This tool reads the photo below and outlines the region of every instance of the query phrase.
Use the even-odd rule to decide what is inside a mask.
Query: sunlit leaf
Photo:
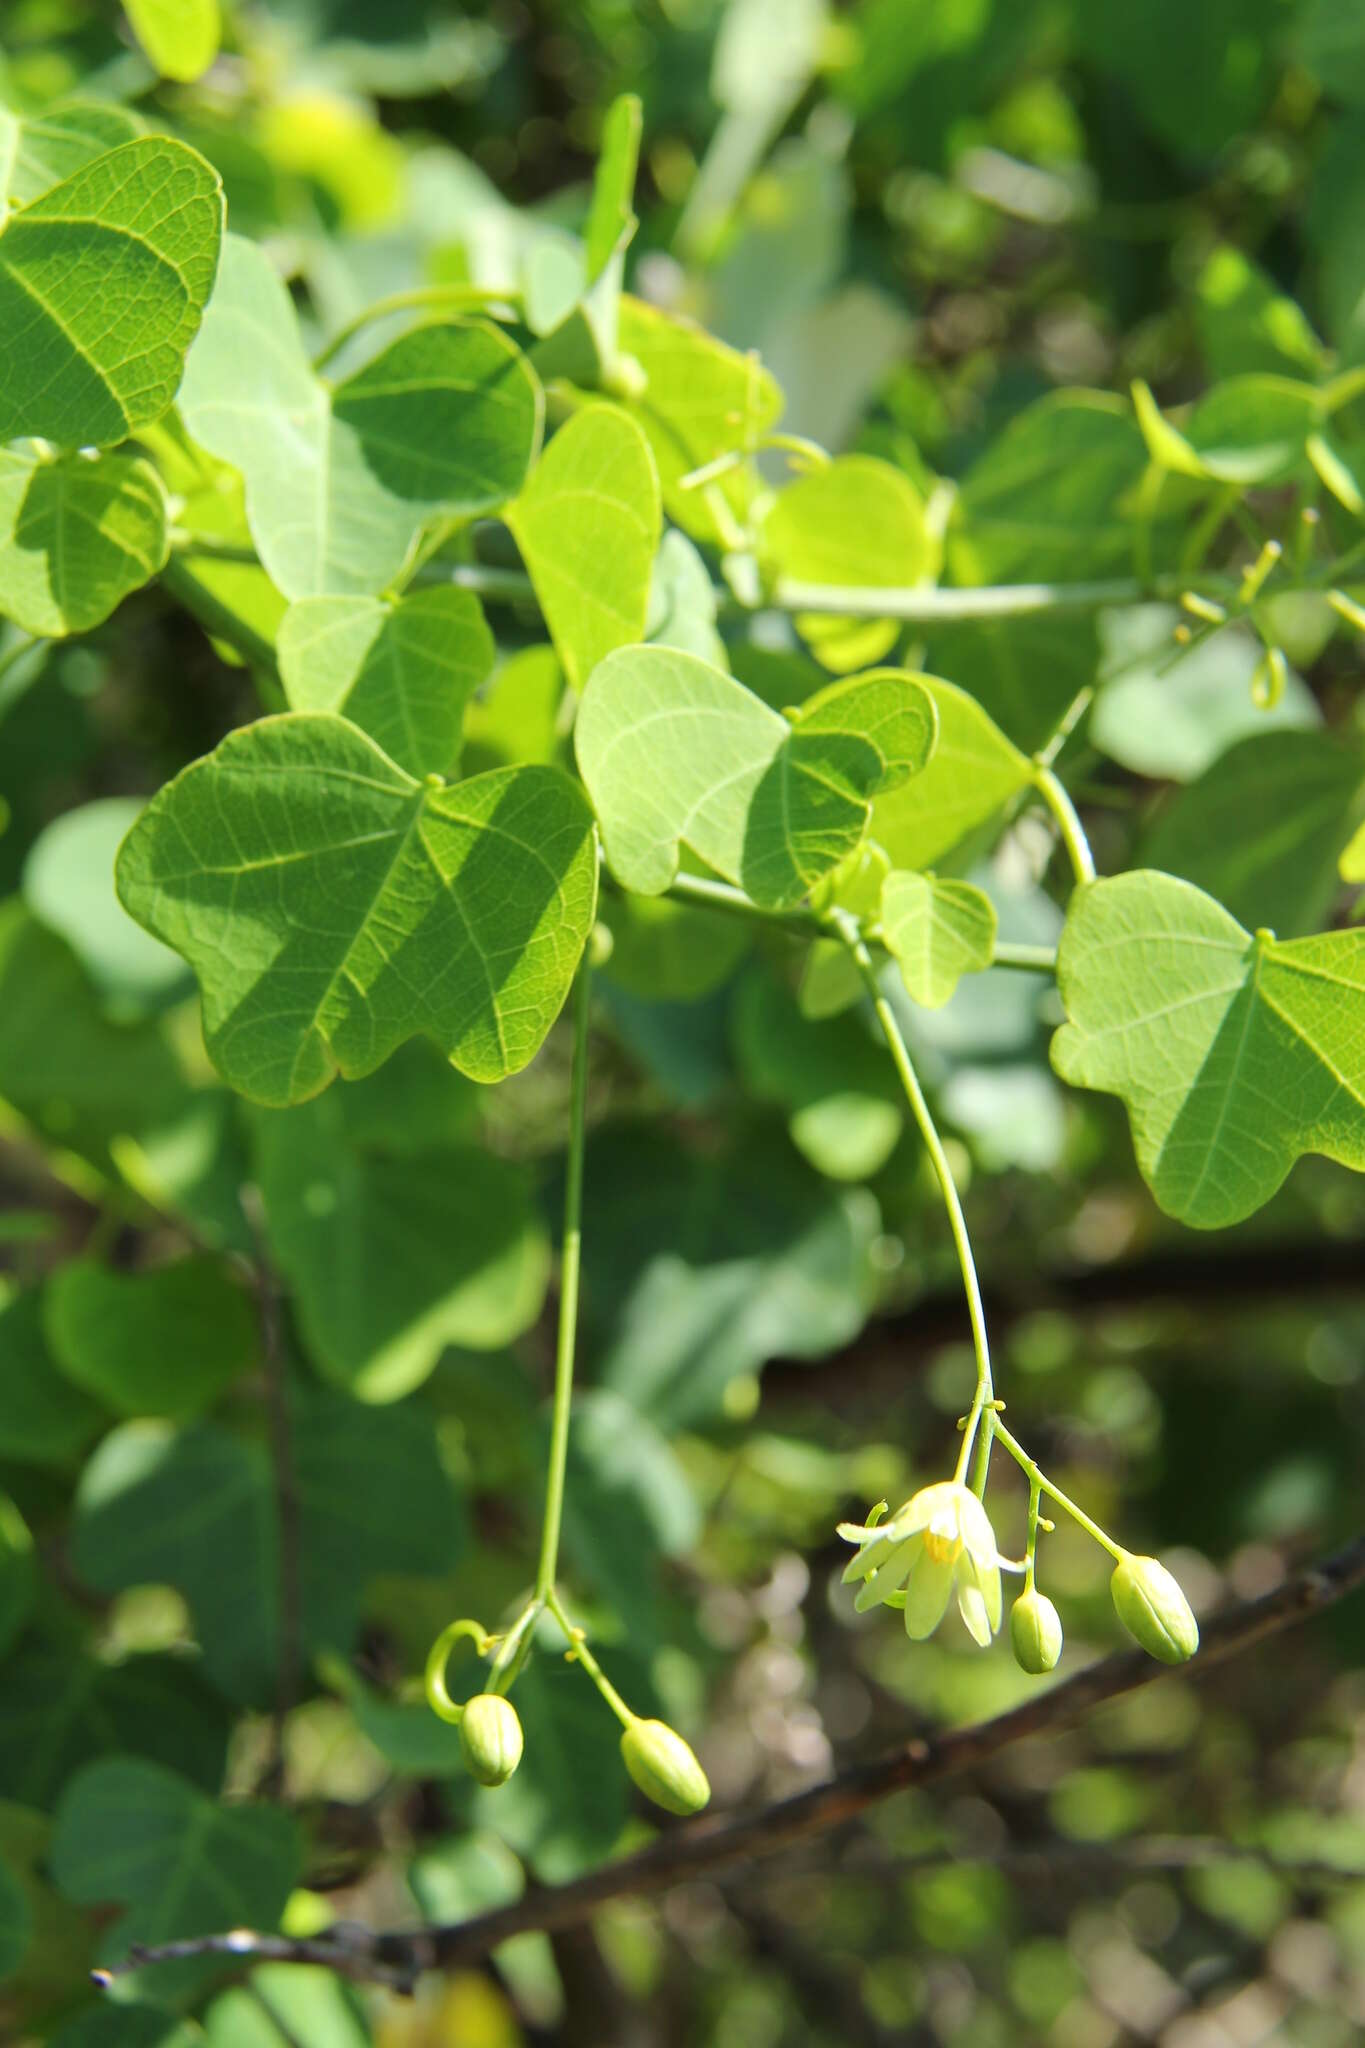
[[[168,546],[165,498],[156,474],[146,462],[111,454],[91,460],[70,455],[49,460],[12,449],[0,449],[0,612],[34,634],[55,637],[86,631],[103,621],[129,593],[147,583],[167,562]]]
[[[1365,1170],[1365,932],[1347,931],[1278,943],[1267,932],[1252,936],[1212,899],[1190,884],[1152,871],[1136,871],[1077,890],[1059,948],[1058,983],[1069,1020],[1053,1041],[1053,1065],[1065,1081],[1119,1095],[1128,1110],[1140,1167],[1161,1208],[1197,1228],[1219,1227],[1238,1221],[1271,1198],[1299,1156],[1312,1151]]]
[[[792,905],[859,844],[866,828],[871,797],[922,769],[934,746],[936,723],[932,700],[920,681],[898,671],[878,671],[830,687],[805,703],[792,725],[732,679],[688,653],[650,647],[618,652],[598,667],[584,696],[574,735],[578,761],[601,823],[608,862],[624,885],[643,894],[661,894],[677,872],[682,844],[764,906]]]
[[[887,878],[882,890],[880,922],[883,939],[896,961],[910,996],[924,1007],[939,1008],[949,1000],[963,974],[988,968],[993,955],[997,924],[996,909],[984,892],[968,883],[913,872],[893,871]]]
[[[938,737],[927,767],[908,784],[877,796],[873,809],[870,837],[885,851],[895,869],[920,869],[929,865],[956,846],[1028,786],[1034,773],[1031,763],[966,692],[936,678],[923,676],[915,679],[935,706]]]
[[[325,713],[267,718],[231,735],[162,790],[124,843],[118,866],[119,895],[133,916],[190,960],[203,992],[206,1044],[225,1079],[258,1102],[282,1106],[317,1093],[337,1073],[368,1074],[408,1037],[427,1034],[476,1080],[499,1080],[532,1058],[565,998],[594,915],[596,865],[591,818],[581,793],[555,768],[531,766],[495,771],[447,788],[412,779],[348,722]]]
[[[217,55],[221,28],[218,0],[125,0],[126,11],[138,40],[149,59],[162,76],[179,81],[192,82],[208,69]]]
[[[172,401],[213,284],[223,227],[223,197],[219,177],[193,150],[162,135],[129,141],[93,159],[9,219],[0,237],[0,327],[7,339],[0,365],[0,442],[34,435],[68,447],[116,443],[160,416]]]

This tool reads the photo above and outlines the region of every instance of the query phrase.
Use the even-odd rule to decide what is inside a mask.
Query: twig
[[[1067,1728],[1097,1706],[1142,1688],[1169,1673],[1139,1650],[1111,1655],[995,1719],[926,1738],[919,1737],[810,1789],[746,1815],[703,1817],[668,1830],[647,1848],[564,1885],[532,1888],[517,1902],[457,1923],[408,1932],[365,1934],[361,1929],[303,1942],[241,1931],[142,1949],[100,1976],[102,1982],[133,1968],[190,1955],[222,1953],[280,1961],[323,1962],[347,1975],[411,1984],[421,1972],[467,1965],[516,1934],[574,1926],[609,1900],[654,1893],[762,1857],[836,1827],[900,1790],[929,1785],[985,1764],[1020,1741]],[[1257,1600],[1236,1604],[1206,1623],[1200,1653],[1186,1671],[1199,1674],[1333,1604],[1365,1582],[1365,1535]]]
[[[300,1572],[300,1512],[292,1445],[292,1432],[281,1339],[279,1303],[269,1257],[260,1191],[248,1183],[240,1190],[241,1205],[252,1234],[254,1276],[261,1333],[262,1358],[278,1524],[279,1602],[276,1695],[272,1724],[271,1756],[260,1788],[264,1792],[276,1792],[284,1774],[284,1744],[287,1719],[298,1698],[302,1668],[302,1618]]]

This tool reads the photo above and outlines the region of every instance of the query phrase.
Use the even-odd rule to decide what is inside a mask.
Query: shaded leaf
[[[756,970],[741,981],[732,1012],[732,1031],[738,1066],[746,1087],[757,1100],[776,1102],[787,1112],[792,1140],[817,1171],[837,1180],[859,1181],[879,1171],[893,1152],[903,1129],[902,1101],[887,1056],[855,1016],[846,1015],[818,1020],[802,1013],[793,997],[768,973]]]
[[[624,885],[643,894],[660,894],[675,878],[683,844],[765,907],[792,905],[860,843],[867,825],[871,797],[922,770],[934,746],[936,722],[932,701],[919,680],[897,671],[879,671],[831,686],[804,704],[792,725],[721,671],[686,653],[652,647],[619,651],[598,667],[584,697],[574,733],[578,762],[602,826],[607,861]]]
[[[399,765],[413,775],[452,772],[460,756],[465,706],[492,670],[496,651],[478,599],[470,592],[444,586],[414,591],[391,603],[365,596],[304,598],[290,607],[280,627],[277,642],[281,678],[291,709],[339,712],[364,731]]]
[[[259,1346],[254,1305],[219,1260],[206,1256],[191,1256],[165,1266],[131,1273],[108,1269],[89,1257],[70,1260],[51,1277],[46,1291],[44,1325],[52,1355],[69,1379],[119,1414],[188,1418],[211,1406],[226,1387],[255,1362]]]
[[[102,622],[128,594],[144,585],[165,566],[169,553],[165,497],[157,475],[147,462],[116,455],[41,457],[0,448],[0,612],[34,634],[55,637],[88,630]]]
[[[880,920],[882,937],[896,961],[910,997],[924,1007],[939,1008],[949,1000],[963,974],[987,968],[993,956],[997,925],[996,909],[984,892],[968,883],[905,871],[892,871],[882,889]]]
[[[645,437],[631,419],[617,407],[598,404],[576,413],[550,442],[507,519],[519,545],[567,679],[579,689],[604,656],[644,638],[654,560],[660,537],[661,518],[658,479]]]
[[[200,981],[209,1054],[232,1085],[259,1102],[281,1107],[319,1092],[337,1073],[368,1074],[409,1036],[430,1035],[462,1071],[487,1082],[518,1070],[536,1053],[567,993],[594,915],[596,864],[591,818],[583,796],[560,770],[532,765],[491,772],[450,788],[414,780],[344,719],[301,712],[263,720],[230,736],[161,791],[124,843],[117,870],[119,895],[132,915],[188,959]]]
[[[158,418],[171,404],[213,284],[223,229],[223,197],[219,176],[194,151],[164,135],[135,139],[94,158],[9,219],[0,238],[0,327],[7,339],[0,370],[0,441],[39,436],[67,448],[115,443]]]
[[[44,1338],[41,1291],[35,1287],[0,1299],[0,1459],[67,1470],[107,1418],[101,1409],[60,1374]]]
[[[1077,890],[1059,947],[1058,984],[1069,1020],[1053,1039],[1053,1065],[1065,1081],[1119,1095],[1128,1109],[1140,1169],[1163,1210],[1197,1228],[1221,1227],[1240,1220],[1270,1199],[1301,1154],[1313,1152],[1365,1169],[1365,933],[1353,930],[1279,943],[1264,932],[1253,937],[1219,905],[1190,884],[1152,871],[1138,871]]]
[[[32,1914],[27,1894],[18,1876],[12,1872],[4,1859],[0,1857],[0,1982],[14,1975],[21,1965],[30,1946],[32,1935]]]
[[[185,1775],[210,1794],[219,1791],[225,1766],[229,1724],[226,1708],[205,1683],[195,1660],[183,1655],[147,1653],[109,1664],[66,1647],[34,1642],[7,1661],[0,1699],[0,1795],[22,1797],[36,1806],[50,1806],[72,1774],[90,1759],[118,1751],[147,1755]]]
[[[8,1495],[0,1492],[0,1658],[4,1657],[22,1632],[34,1609],[38,1590],[37,1565],[32,1536],[20,1512]]]

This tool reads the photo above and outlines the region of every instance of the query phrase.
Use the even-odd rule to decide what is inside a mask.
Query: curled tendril
[[[486,1657],[497,1639],[489,1634],[476,1620],[461,1618],[449,1624],[436,1639],[427,1658],[424,1676],[425,1694],[432,1709],[442,1720],[457,1726],[463,1717],[464,1707],[450,1698],[446,1683],[446,1668],[451,1654],[458,1642],[466,1637],[472,1640],[479,1656]]]

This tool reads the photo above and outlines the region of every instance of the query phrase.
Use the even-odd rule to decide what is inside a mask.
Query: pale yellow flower
[[[903,1594],[906,1631],[912,1639],[926,1639],[938,1625],[954,1592],[964,1624],[978,1645],[987,1646],[1002,1617],[1001,1561],[991,1524],[981,1501],[965,1484],[950,1480],[924,1487],[884,1523],[874,1527],[842,1524],[838,1533],[860,1547],[844,1573],[844,1581],[865,1580],[854,1604],[859,1612]]]

